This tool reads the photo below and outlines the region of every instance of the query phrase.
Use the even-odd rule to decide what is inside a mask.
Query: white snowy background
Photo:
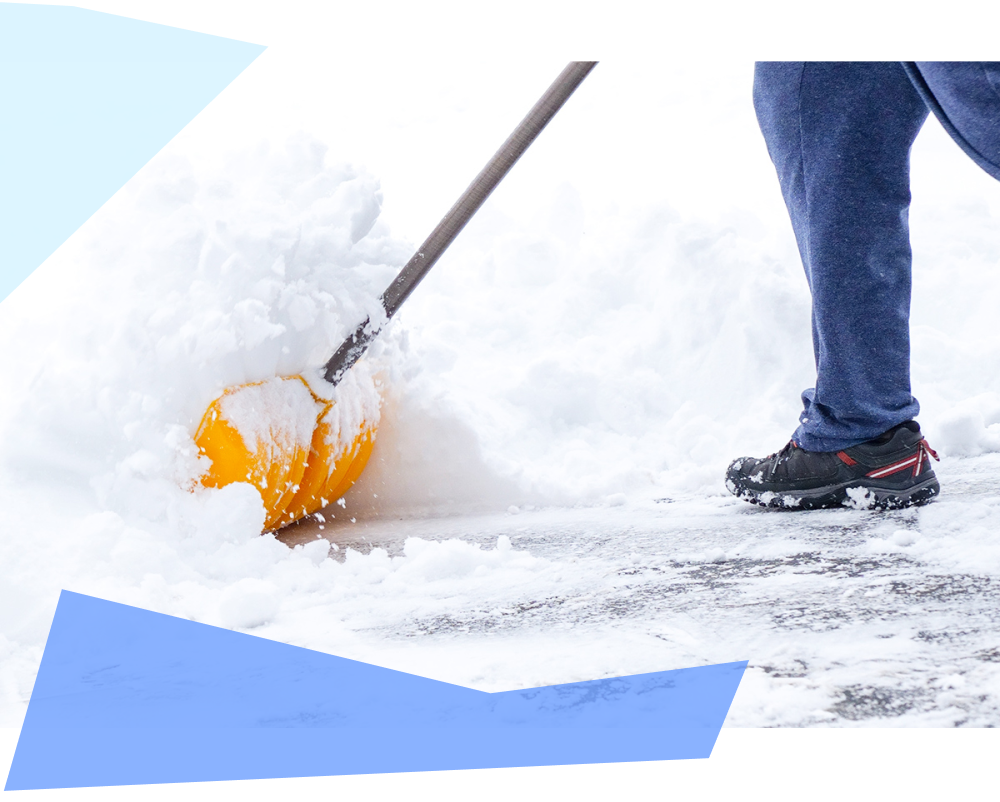
[[[779,191],[751,106],[752,54],[684,43],[684,18],[623,4],[612,46],[593,36],[602,7],[580,4],[590,34],[546,36],[561,16],[546,12],[533,30],[514,3],[496,24],[518,36],[477,41],[473,25],[461,41],[407,35],[464,5],[397,8],[391,23],[345,7],[310,24],[306,4],[282,13],[302,33],[292,42],[282,28],[203,16],[200,29],[272,46],[0,307],[0,510],[0,726],[16,726],[24,712],[59,590],[64,588],[486,690],[497,690],[745,659],[751,664],[729,717],[730,725],[996,725],[1000,716],[1000,478],[1000,341],[995,322],[1000,293],[1000,185],[978,170],[931,119],[913,149],[913,387],[929,441],[941,454],[942,497],[924,509],[887,514],[839,510],[798,515],[764,513],[728,497],[721,476],[732,457],[776,451],[795,428],[799,394],[812,380],[808,295]],[[260,498],[246,486],[190,491],[199,467],[191,436],[207,403],[229,384],[316,367],[323,362],[570,57],[602,61],[413,296],[360,373],[384,387],[380,437],[366,476],[324,521],[262,538]],[[106,3],[93,7],[185,25],[155,4]]]

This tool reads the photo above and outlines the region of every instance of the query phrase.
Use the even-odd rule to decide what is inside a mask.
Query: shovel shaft
[[[380,331],[437,261],[517,161],[598,62],[570,62],[432,232],[381,296],[385,319],[377,326],[367,317],[338,349],[325,366],[324,378],[335,386],[365,352]]]

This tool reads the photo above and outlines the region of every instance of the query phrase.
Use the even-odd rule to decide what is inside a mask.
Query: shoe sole
[[[855,480],[831,487],[776,493],[771,491],[761,492],[739,487],[734,495],[746,501],[772,509],[793,510],[809,510],[845,506],[857,509],[898,509],[926,504],[940,494],[940,484],[934,475],[922,482],[904,489],[887,487]]]

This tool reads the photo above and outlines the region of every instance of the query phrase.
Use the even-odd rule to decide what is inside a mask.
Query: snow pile
[[[5,304],[5,328],[24,345],[12,373],[31,382],[31,388],[8,408],[10,437],[3,457],[24,467],[61,460],[70,473],[86,464],[80,480],[109,483],[108,470],[158,465],[180,483],[201,472],[192,457],[190,437],[209,403],[227,387],[301,373],[311,376],[364,316],[379,317],[378,295],[394,274],[407,249],[376,224],[381,195],[374,179],[349,167],[325,165],[323,146],[303,138],[283,148],[261,147],[258,152],[235,157],[214,174],[197,175],[187,160],[162,153]],[[350,410],[377,420],[379,406],[373,377],[387,339],[341,389]],[[39,449],[39,437],[51,439],[52,447]]]
[[[363,318],[380,319],[378,297],[407,256],[408,248],[377,222],[381,199],[376,179],[350,166],[328,164],[321,144],[301,136],[280,147],[264,145],[209,169],[196,170],[187,159],[167,151],[158,156],[3,304],[4,375],[11,378],[3,402],[0,490],[7,519],[0,555],[4,567],[2,632],[19,645],[3,670],[22,671],[12,688],[25,699],[25,667],[39,651],[59,589],[73,588],[201,619],[215,616],[206,598],[239,579],[263,582],[289,558],[287,547],[259,536],[264,513],[258,493],[245,484],[209,491],[196,482],[206,467],[191,438],[209,403],[226,388],[301,373],[329,397],[316,371]],[[380,381],[398,346],[385,337],[334,392],[336,431],[355,431],[362,420],[378,423]],[[300,386],[309,426],[295,428],[308,445],[317,406],[301,382],[283,382]],[[269,609],[258,592],[248,614],[229,618],[238,626],[262,620]],[[237,397],[232,416],[251,436],[261,423],[240,411]]]
[[[483,460],[497,475],[517,482],[500,504],[597,503],[618,493],[721,492],[721,473],[739,448],[775,450],[795,427],[798,393],[809,379],[808,296],[800,269],[793,261],[773,258],[788,248],[778,237],[761,235],[762,222],[750,215],[738,222],[690,219],[663,203],[643,209],[583,211],[581,199],[566,187],[532,228],[508,227],[487,209],[477,224],[491,233],[457,243],[432,296],[413,297],[413,307],[400,313],[420,372],[407,378],[408,405],[434,397],[434,408],[424,402],[425,415],[449,416],[474,433]],[[373,473],[365,479],[387,506],[395,500],[396,488]],[[407,433],[407,450],[420,454],[421,446]]]
[[[932,425],[936,428],[935,441],[940,447],[943,453],[952,456],[977,456],[984,453],[1000,452],[1000,397],[995,393],[985,393],[963,400],[939,416]]]

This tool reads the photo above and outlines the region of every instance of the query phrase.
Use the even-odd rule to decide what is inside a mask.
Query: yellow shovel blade
[[[297,492],[286,507],[278,526],[283,526],[310,514],[343,496],[359,477],[368,461],[374,439],[374,429],[364,423],[349,442],[338,442],[328,418],[332,406],[328,406],[321,415],[314,433],[307,464]]]
[[[234,482],[248,482],[259,490],[266,512],[264,530],[273,530],[314,512],[343,495],[360,475],[367,461],[374,438],[374,427],[363,424],[352,440],[343,445],[344,438],[333,438],[328,419],[332,402],[317,399],[303,378],[297,375],[229,388],[207,408],[194,437],[201,452],[211,459],[211,466],[201,481],[207,487],[222,487]]]

